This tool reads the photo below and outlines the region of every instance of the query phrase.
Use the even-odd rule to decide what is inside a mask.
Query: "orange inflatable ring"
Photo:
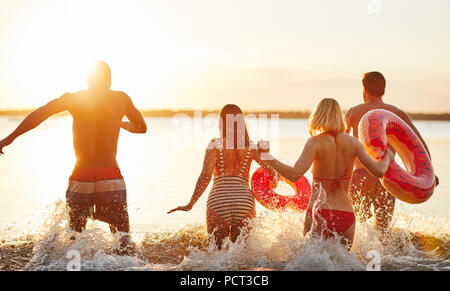
[[[307,178],[303,177],[294,183],[281,177],[280,180],[288,183],[295,191],[297,193],[293,196],[286,196],[278,194],[273,190],[276,186],[272,178],[264,168],[260,167],[253,173],[251,181],[251,186],[253,194],[256,200],[265,207],[271,210],[283,210],[287,208],[290,208],[304,211],[308,206],[311,194],[311,186]]]
[[[434,191],[435,183],[435,175],[430,158],[424,146],[409,126],[401,119],[397,115],[385,110],[378,109],[370,111],[363,116],[359,124],[359,139],[367,151],[373,158],[383,158],[388,142],[399,155],[405,166],[406,171],[402,168],[394,161],[391,162],[387,171],[381,181],[385,189],[402,201],[413,204],[423,203],[431,197]]]

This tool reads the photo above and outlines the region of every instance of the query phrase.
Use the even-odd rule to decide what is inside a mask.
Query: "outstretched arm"
[[[122,128],[132,133],[146,133],[147,129],[147,127],[144,119],[141,113],[134,105],[130,97],[124,93],[125,97],[125,102],[126,110],[125,114],[129,121],[127,122],[121,122],[121,128]]]
[[[293,167],[292,167],[281,162],[275,158],[269,153],[266,154],[268,158],[266,159],[270,166],[278,172],[282,176],[294,182],[301,178],[305,173],[311,166],[313,162],[316,155],[316,146],[313,140],[310,138],[307,142],[304,148],[302,153],[297,161]],[[258,145],[259,150],[263,153],[265,148],[268,149],[268,146],[264,146],[261,142]]]
[[[41,107],[29,114],[13,132],[7,137],[0,142],[0,154],[3,154],[3,147],[10,145],[16,138],[25,133],[33,129],[39,125],[51,116],[55,114],[63,111],[68,110],[71,101],[72,95],[67,93],[59,98],[53,100],[47,104]]]
[[[187,205],[178,207],[169,211],[168,214],[177,211],[187,211],[191,210],[194,205],[198,200],[201,196],[207,187],[211,180],[213,173],[216,156],[213,146],[210,144],[207,149],[205,155],[202,172],[199,177],[193,194],[190,201]]]
[[[356,155],[360,161],[369,172],[376,177],[382,178],[386,172],[391,161],[394,157],[393,153],[390,149],[386,149],[386,153],[383,159],[379,161],[376,160],[371,157],[364,148],[364,147],[355,137],[356,149]]]

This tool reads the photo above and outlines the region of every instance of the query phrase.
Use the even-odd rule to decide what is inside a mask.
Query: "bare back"
[[[348,192],[350,181],[349,177],[352,175],[356,154],[355,138],[344,133],[336,133],[336,139],[331,135],[327,134],[323,134],[313,137],[312,139],[316,147],[316,153],[312,169],[312,174],[316,182],[320,182],[322,186],[327,194],[327,204],[334,209],[338,209],[348,211],[352,211],[351,201]],[[315,183],[314,187],[318,187],[319,183]]]
[[[106,91],[96,94],[90,91],[82,91],[72,94],[69,111],[73,118],[73,141],[76,158],[76,163],[75,168],[118,167],[116,159],[117,146],[120,129],[120,124],[126,112],[127,95],[122,92],[110,91]]]
[[[229,149],[223,148],[224,168],[224,174],[227,176],[239,176],[241,168],[246,160],[246,157],[249,150],[248,148],[238,149]],[[249,181],[249,175],[251,164],[253,160],[260,162],[259,154],[256,147],[251,150],[248,158],[247,163],[244,168],[242,173],[242,177]],[[216,158],[214,164],[214,175],[217,177],[221,175],[221,167],[219,159],[219,151],[217,148],[214,150]]]

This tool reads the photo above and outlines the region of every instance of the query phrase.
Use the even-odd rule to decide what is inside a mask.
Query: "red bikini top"
[[[337,178],[326,178],[314,177],[314,180],[321,181],[326,181],[333,182],[331,186],[331,191],[334,192],[336,188],[342,188],[341,184],[339,183],[342,181],[349,180],[352,178],[350,177],[345,177],[345,175],[344,173],[341,177]],[[336,144],[337,140],[337,132],[335,131],[328,131],[321,134],[326,134],[332,136],[334,139]]]

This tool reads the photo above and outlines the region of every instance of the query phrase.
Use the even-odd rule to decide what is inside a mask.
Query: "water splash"
[[[381,254],[381,270],[450,270],[450,219],[440,217],[426,217],[416,214],[411,215],[398,209],[395,213],[392,227],[382,243],[371,219],[364,223],[357,223],[354,243],[351,252],[332,240],[325,241],[309,236],[303,237],[304,214],[293,210],[282,212],[263,211],[249,224],[250,230],[246,236],[240,236],[235,244],[226,239],[223,250],[217,250],[214,243],[210,241],[204,224],[186,225],[175,232],[148,232],[143,235],[131,234],[136,245],[136,254],[132,256],[118,256],[113,251],[118,245],[118,236],[110,234],[105,224],[98,222],[89,222],[87,230],[80,234],[73,233],[68,226],[68,212],[64,202],[59,201],[49,205],[41,217],[0,229],[0,269],[55,270],[66,270],[68,262],[67,253],[71,250],[77,250],[81,255],[81,270],[365,270],[369,260],[366,255],[374,249]],[[76,240],[70,240],[75,234]]]

